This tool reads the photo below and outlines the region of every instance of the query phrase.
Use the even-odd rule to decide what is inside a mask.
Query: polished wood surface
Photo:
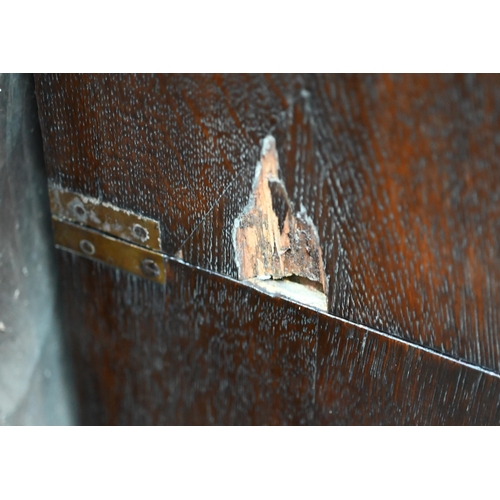
[[[294,199],[307,207],[317,225],[325,256],[326,272],[330,278],[329,311],[338,316],[387,332],[496,371],[500,369],[500,112],[500,78],[487,76],[414,75],[396,76],[381,75],[357,77],[314,77],[309,80],[310,95],[295,104],[283,133],[281,159],[288,189]]]
[[[238,276],[233,243],[233,224],[248,205],[263,139],[271,134],[276,140],[281,176],[296,210],[304,207],[317,229],[328,283],[328,312],[358,325],[381,332],[367,344],[341,327],[338,338],[330,319],[319,329],[314,419],[305,416],[310,390],[293,400],[294,412],[282,412],[267,400],[268,422],[418,423],[493,422],[497,418],[498,396],[495,375],[484,373],[499,372],[500,276],[500,80],[499,76],[429,75],[95,75],[38,75],[36,82],[49,182],[161,221],[163,251],[200,268],[227,277],[226,295]],[[244,327],[249,336],[265,325],[271,338],[288,304],[281,299],[270,312],[259,312]],[[79,342],[94,340],[96,350],[106,337],[101,322],[115,321],[95,315],[85,334],[78,329]],[[211,316],[210,335],[232,335],[236,327],[216,320],[218,303],[209,296],[203,300]],[[117,291],[111,281],[102,287],[96,274],[85,286],[108,288],[144,305],[136,295],[144,284],[129,277],[132,292]],[[133,354],[88,360],[87,370],[112,369]],[[94,378],[94,391],[109,391],[112,379],[118,388],[132,375],[123,373],[116,379]],[[131,408],[120,413],[118,392],[108,422],[131,418]],[[84,296],[73,288],[69,307],[77,318]],[[101,298],[85,296],[102,315],[122,315],[116,307],[101,311]],[[164,335],[166,320],[147,327],[154,338]],[[264,423],[265,419],[253,417],[220,421]],[[239,391],[239,378],[227,382],[227,391]],[[210,405],[215,395],[209,391],[199,404]],[[141,338],[147,328],[139,322],[133,331]],[[175,328],[191,328],[187,322],[171,328],[174,336],[182,333]],[[356,349],[369,345],[369,361]],[[344,387],[346,366],[353,374]],[[71,266],[65,264],[66,280],[70,282]],[[307,374],[300,358],[296,370]],[[184,295],[186,303],[194,302],[194,295]],[[218,420],[197,409],[210,422]],[[378,383],[366,382],[377,373]],[[170,376],[158,374],[165,384]]]
[[[496,424],[500,423],[500,377],[373,331],[362,328],[281,298],[269,296],[247,285],[174,260],[166,262],[167,288],[97,262],[59,250],[59,260],[63,277],[64,296],[74,298],[67,301],[66,319],[71,338],[80,395],[82,423],[117,425],[188,425],[379,424],[433,425]]]
[[[286,94],[293,95],[296,82],[283,75],[275,78],[258,75],[243,76],[160,75],[40,75],[37,79],[37,91],[49,179],[71,190],[81,192],[161,221],[163,233],[163,249],[172,255],[189,236],[193,229],[217,203],[219,198],[235,178],[246,173],[249,164],[255,166],[260,151],[259,142],[276,124],[287,106]]]
[[[79,299],[68,301],[67,318],[72,338],[82,404],[82,422],[92,424],[180,424],[189,425],[212,424],[304,424],[312,421],[314,411],[316,336],[317,314],[306,315],[301,308],[281,300],[274,302],[253,289],[174,261],[167,266],[167,287],[136,278],[129,274],[64,251],[59,251],[65,296]]]

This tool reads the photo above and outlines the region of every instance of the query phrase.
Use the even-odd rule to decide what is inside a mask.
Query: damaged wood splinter
[[[309,289],[322,294],[326,294],[326,281],[321,250],[317,230],[302,205],[296,214],[292,203],[288,197],[285,186],[279,175],[279,166],[275,140],[272,136],[267,136],[263,142],[261,158],[257,165],[253,186],[253,191],[249,201],[243,212],[235,221],[233,235],[236,258],[239,271],[239,279],[250,280],[255,283],[259,280],[280,280],[286,278],[301,284]]]

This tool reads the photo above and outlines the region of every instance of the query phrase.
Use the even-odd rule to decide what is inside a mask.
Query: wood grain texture
[[[71,337],[82,406],[82,422],[86,424],[176,425],[393,424],[500,424],[500,377],[375,332],[357,327],[278,297],[271,297],[241,283],[174,261],[166,262],[168,284],[166,288],[91,260],[58,250],[66,302],[66,328]]]
[[[89,424],[180,424],[184,425],[277,424],[309,424],[313,419],[316,360],[316,315],[304,315],[301,308],[280,300],[276,303],[265,299],[255,290],[173,261],[167,265],[168,284],[166,288],[94,261],[59,250],[66,304],[67,331],[72,339],[82,405],[82,422]]]
[[[329,313],[390,333],[493,370],[500,370],[500,152],[500,78],[411,76],[343,77],[312,76],[303,83],[307,88],[288,110],[287,117],[274,129],[282,174],[290,197],[295,206],[304,206],[318,229],[329,283]],[[239,212],[238,200],[248,192],[250,180],[239,178],[228,190],[183,248],[184,259],[220,273],[236,276],[231,252],[226,251],[231,242],[230,225]]]
[[[161,222],[163,234],[163,250],[172,255],[247,165],[255,165],[260,153],[259,141],[274,127],[299,86],[293,77],[254,75],[245,76],[231,75],[74,75],[37,75],[37,92],[49,180],[58,185],[142,214]]]
[[[303,206],[295,215],[287,194],[286,189],[279,176],[279,166],[274,138],[269,137],[264,140],[261,158],[256,169],[252,194],[243,213],[234,221],[233,234],[236,260],[238,267],[238,277],[243,280],[254,278],[266,279],[271,276],[275,281],[291,276],[303,278],[310,283],[314,283],[314,288],[325,294],[326,286],[322,255],[316,231]]]
[[[282,146],[280,159],[287,188],[294,201],[305,205],[318,228],[325,258],[326,272],[330,278],[329,311],[336,315],[416,342],[494,370],[500,369],[500,159],[500,77],[391,75],[374,76],[337,77],[313,76],[308,81],[308,92],[290,111],[288,122],[276,139]]]
[[[364,328],[318,324],[316,375],[315,418],[310,420],[309,387],[300,397],[281,379],[296,414],[272,403],[274,395],[258,401],[262,412],[240,411],[246,403],[238,402],[235,409],[210,384],[216,385],[215,374],[201,399],[206,406],[222,400],[226,413],[191,406],[175,396],[179,410],[164,405],[154,414],[150,401],[139,404],[141,390],[130,363],[115,378],[102,376],[102,363],[119,368],[133,358],[138,367],[152,362],[154,349],[138,355],[139,347],[165,335],[167,323],[183,348],[177,352],[178,359],[190,355],[191,343],[182,343],[188,319],[172,320],[186,305],[175,302],[174,312],[161,317],[147,307],[137,316],[105,317],[123,314],[117,305],[141,304],[150,293],[135,281],[120,277],[122,292],[113,281],[119,278],[111,273],[99,292],[109,309],[96,305],[95,318],[75,335],[94,379],[84,378],[88,399],[95,389],[112,409],[104,422],[197,422],[195,415],[205,422],[263,422],[265,411],[269,411],[268,422],[375,423],[497,423],[498,396],[495,376],[418,348],[422,346],[490,370],[500,372],[500,163],[500,77],[451,75],[214,75],[83,75],[39,75],[36,80],[49,181],[161,221],[163,249],[170,256],[181,250],[184,261],[232,279],[238,276],[233,246],[233,225],[247,204],[263,139],[270,133],[276,138],[282,178],[295,211],[303,205],[318,230],[328,285],[328,311],[334,315],[412,343],[408,344],[372,332],[364,342]],[[234,297],[234,282],[195,270],[220,287],[193,306],[192,315],[205,300],[208,325],[197,352],[210,353],[210,335],[231,335],[235,326],[227,324],[216,334],[221,312],[211,297]],[[132,335],[137,343],[115,354],[87,336],[103,335],[107,327],[117,339]],[[279,329],[286,302],[277,301],[271,310],[257,310],[269,333]],[[199,296],[183,282],[174,281],[186,301]],[[254,329],[265,338],[253,320],[237,331],[248,340]],[[299,358],[296,369],[308,380],[310,358]],[[189,393],[199,383],[187,376],[176,381]],[[228,368],[221,362],[214,368],[220,384]],[[81,304],[70,304],[71,315],[82,317]],[[97,285],[82,275],[82,286],[88,291]],[[131,401],[143,410],[143,416],[126,409]],[[66,273],[84,264],[62,262]],[[105,270],[86,269],[99,281]],[[144,386],[153,383],[150,376],[138,375]],[[70,287],[77,302],[86,298]],[[154,375],[166,380],[177,375]],[[168,301],[157,296],[156,305]]]
[[[316,424],[353,425],[498,425],[500,421],[500,379],[496,373],[482,371],[473,366],[464,365],[449,358],[388,336],[335,320],[321,317],[318,326],[318,346],[316,408]]]

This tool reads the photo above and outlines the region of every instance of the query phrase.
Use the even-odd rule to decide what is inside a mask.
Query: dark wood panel
[[[424,349],[381,334],[334,320],[321,318],[319,322],[318,339],[318,355],[316,403],[316,420],[317,424],[353,425],[498,425],[500,421],[500,380],[497,374],[480,370]]]
[[[283,174],[292,200],[306,205],[318,229],[323,248],[327,274],[330,278],[329,311],[336,315],[416,342],[494,370],[500,369],[499,329],[500,325],[500,77],[419,75],[381,76],[313,76],[306,81],[309,94],[298,100],[277,137]]]
[[[50,179],[58,184],[162,220],[165,251],[173,253],[183,246],[183,257],[191,263],[236,277],[231,227],[247,201],[259,152],[259,141],[272,130],[277,136],[283,175],[293,202],[304,205],[318,227],[330,283],[329,310],[336,315],[403,337],[493,369],[499,369],[500,361],[497,330],[499,325],[500,175],[500,79],[496,77],[434,76],[319,76],[280,78],[257,76],[101,76],[48,75],[37,77],[41,117]]]
[[[59,252],[66,303],[66,330],[71,337],[82,406],[82,421],[89,424],[301,424],[310,423],[313,419],[316,360],[316,316],[282,300],[269,301],[257,291],[172,261],[167,267],[168,283],[165,287],[64,251]]]
[[[72,341],[82,409],[82,421],[87,424],[196,424],[200,425],[257,424],[497,424],[500,420],[500,378],[434,353],[350,324],[278,297],[271,297],[241,283],[174,261],[167,262],[168,286],[162,286],[65,251],[58,251],[67,306],[66,327]]]
[[[296,77],[257,75],[107,75],[48,75],[37,75],[37,92],[49,180],[62,186],[160,220],[163,232],[163,249],[172,255],[217,202],[222,193],[248,165],[255,165],[259,155],[259,141],[274,127],[300,87]]]
[[[36,80],[50,181],[161,220],[164,251],[171,255],[180,250],[185,261],[232,278],[237,276],[233,245],[233,225],[249,200],[262,141],[270,133],[276,138],[282,174],[290,199],[298,210],[302,204],[318,229],[329,287],[329,311],[338,316],[495,371],[500,369],[499,321],[500,245],[500,76],[405,75],[284,75],[273,77],[258,75],[195,76],[115,75],[40,75]],[[448,371],[449,360],[377,335],[369,346],[374,360],[387,359],[385,366],[392,381],[362,371],[341,390],[353,393],[345,400],[335,391],[343,373],[338,358],[354,372],[364,366],[350,342],[338,344],[320,329],[318,375],[321,382],[316,395],[321,422],[370,422],[395,422],[493,422],[496,418],[496,379],[458,364]],[[146,312],[133,331],[164,331],[155,322],[168,321]],[[112,327],[113,318],[94,319],[87,334]],[[145,301],[145,295],[134,284],[127,300]],[[372,414],[361,394],[366,393],[385,404],[374,405]],[[99,371],[102,353],[97,353],[86,369]],[[465,389],[450,401],[450,388],[463,382]],[[419,402],[424,393],[436,398],[431,408]],[[133,351],[114,356],[114,365],[134,356]],[[113,301],[124,302],[111,280],[104,285],[116,290]],[[119,392],[102,396],[119,404]],[[116,305],[98,314],[120,313]],[[328,420],[329,408],[339,404],[334,417]],[[407,375],[392,369],[394,358]],[[398,379],[412,397],[395,385]],[[94,387],[105,387],[98,375]],[[221,286],[237,286],[230,279]],[[280,326],[269,319],[269,329]]]

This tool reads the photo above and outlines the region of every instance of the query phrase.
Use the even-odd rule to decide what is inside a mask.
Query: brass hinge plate
[[[84,225],[134,244],[161,252],[161,232],[159,222],[155,220],[115,206],[111,204],[67,190],[55,185],[49,186],[51,212],[60,219],[64,219]]]
[[[91,258],[159,283],[165,283],[165,272],[164,257],[161,253],[161,234],[159,222],[152,219],[112,205],[93,198],[52,185],[49,190],[55,241],[57,247]]]
[[[72,223],[53,216],[52,220],[56,247],[73,252],[80,255],[91,258],[159,283],[165,284],[166,279],[164,255],[150,250],[118,239],[95,230]]]

